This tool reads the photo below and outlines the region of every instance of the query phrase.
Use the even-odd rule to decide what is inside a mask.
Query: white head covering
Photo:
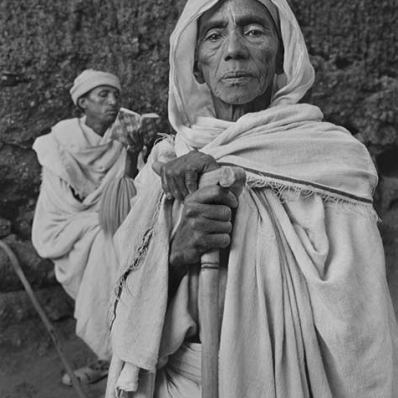
[[[217,119],[210,90],[206,84],[199,84],[193,75],[197,38],[198,18],[222,0],[188,0],[170,40],[170,64],[169,121],[177,133],[174,147],[178,157],[193,149],[198,149],[212,156],[219,162],[236,164],[245,169],[315,183],[371,200],[372,190],[378,179],[366,148],[353,138],[349,132],[341,127],[322,122],[323,115],[319,108],[306,104],[298,104],[313,83],[315,75],[299,25],[286,0],[256,0],[267,8],[274,19],[279,19],[280,34],[284,50],[283,73],[275,75],[270,105],[265,110],[246,114],[234,122]],[[337,173],[336,162],[341,169]],[[274,135],[276,131],[284,133]],[[329,178],[331,174],[333,170],[333,179]],[[312,163],[308,162],[309,156]]]
[[[110,86],[115,88],[121,93],[121,87],[119,79],[116,75],[106,72],[98,71],[90,69],[83,71],[79,76],[77,76],[71,89],[70,90],[70,94],[75,105],[77,105],[77,100],[83,95],[87,93],[98,86],[103,85]]]
[[[178,132],[186,131],[186,127],[190,127],[197,122],[197,116],[215,117],[212,99],[210,91],[206,85],[197,83],[193,75],[194,59],[197,35],[197,21],[201,15],[215,5],[220,0],[188,0],[183,12],[170,39],[170,81],[169,104],[169,118],[174,129]],[[314,71],[310,62],[305,42],[297,21],[286,0],[257,0],[267,8],[280,30],[284,48],[284,73],[275,76],[273,94],[270,107],[295,104],[301,99],[312,85],[314,80]]]
[[[271,0],[263,0],[261,3],[265,6],[271,15],[274,22],[276,26],[278,33],[280,33],[280,26],[279,13],[277,8]]]

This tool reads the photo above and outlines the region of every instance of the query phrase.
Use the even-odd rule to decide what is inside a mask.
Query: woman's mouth
[[[235,83],[245,81],[252,78],[253,76],[252,74],[247,72],[241,71],[232,71],[234,72],[230,72],[226,73],[223,77],[223,80],[228,82]]]

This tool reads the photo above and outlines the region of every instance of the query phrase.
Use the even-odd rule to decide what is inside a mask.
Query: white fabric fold
[[[265,177],[261,188],[256,188],[256,183],[240,201],[233,237],[239,248],[245,247],[244,251],[231,247],[220,353],[220,364],[222,396],[239,397],[248,389],[255,397],[264,389],[275,391],[275,396],[297,397],[297,391],[302,391],[303,397],[309,397],[309,389],[320,392],[316,396],[333,397],[341,380],[334,386],[322,364],[323,354],[314,317],[315,312],[321,313],[322,322],[333,325],[322,312],[324,298],[337,306],[340,301],[344,315],[343,324],[357,322],[351,326],[358,333],[355,338],[374,339],[373,360],[386,370],[377,352],[391,350],[395,362],[395,336],[393,316],[386,286],[383,280],[383,255],[371,204],[372,182],[376,181],[372,168],[366,171],[367,160],[360,165],[359,156],[355,167],[344,164],[344,174],[348,185],[335,192],[335,173],[327,173],[323,170],[334,170],[336,154],[318,144],[318,150],[324,152],[324,156],[305,166],[305,150],[300,161],[290,163],[291,156],[283,156],[283,148],[289,145],[283,140],[277,146],[278,140],[270,138],[273,148],[269,153],[271,166],[274,152],[281,154],[280,165],[287,176],[295,173],[294,187],[305,184],[307,195],[299,195],[291,201],[289,188],[280,172],[276,179],[280,186],[286,185],[287,191],[273,191],[274,186]],[[159,178],[150,170],[151,164],[170,144],[163,142],[155,151],[142,178],[147,190],[137,197],[132,210],[116,237],[121,255],[121,267],[123,274],[113,316],[113,345],[115,356],[130,365],[130,377],[138,376],[138,368],[154,371],[161,361],[166,350],[171,355],[177,340],[181,343],[192,326],[184,326],[184,319],[190,316],[185,298],[185,311],[180,308],[166,314],[166,303],[169,236],[173,226],[165,223],[172,218],[171,210],[161,206]],[[383,342],[376,333],[364,332],[369,325],[368,316],[376,313],[376,308],[369,304],[360,317],[355,314],[357,298],[364,299],[377,274],[379,279],[371,300],[386,309],[376,323],[384,323]],[[332,356],[331,362],[338,361],[343,370],[346,363],[358,363],[360,353],[337,349],[339,344],[322,323],[323,339],[329,342],[340,356]],[[341,262],[347,265],[347,272],[355,274],[356,263],[366,270],[360,277],[364,279],[348,296],[347,283],[353,285],[355,276],[344,273],[335,282],[327,280]],[[328,233],[327,228],[334,216],[344,220],[338,233],[345,238],[335,248],[336,232]],[[232,383],[233,375],[241,374],[248,361],[256,365],[248,367],[250,387],[237,376],[238,384]],[[174,333],[165,340],[163,320],[168,323],[171,315],[174,319]],[[302,125],[301,145],[305,146],[315,140],[311,128],[308,135]],[[351,384],[368,367],[365,362],[348,378]],[[337,133],[348,139],[341,149],[356,145],[356,141],[337,129]],[[380,387],[382,391],[393,388],[392,373]],[[263,373],[275,368],[279,362],[280,371],[265,379]],[[316,131],[328,143],[334,142],[326,132]],[[351,244],[363,255],[354,255],[345,247]],[[154,222],[158,206],[166,212]],[[314,181],[303,180],[298,170],[305,176],[314,175]],[[245,157],[236,157],[238,166],[245,165]],[[306,366],[311,366],[312,379],[308,381]],[[299,160],[299,143],[297,139],[295,157]],[[222,162],[233,155],[228,154],[217,159]],[[323,187],[313,185],[323,178]],[[370,392],[364,387],[364,396],[371,397]],[[281,308],[272,303],[285,303]],[[240,346],[242,351],[231,356]],[[355,240],[356,235],[361,236],[361,242]],[[240,138],[235,138],[238,149]],[[359,152],[364,149],[357,143]],[[259,375],[254,384],[254,374]],[[281,342],[275,336],[282,336]]]
[[[116,276],[117,262],[112,239],[104,234],[99,224],[98,214],[100,197],[107,183],[122,175],[124,171],[125,155],[121,144],[110,140],[107,136],[101,137],[84,124],[84,120],[72,119],[56,124],[50,134],[38,138],[33,147],[37,153],[38,159],[43,168],[41,189],[36,208],[32,229],[32,243],[41,257],[50,259],[54,262],[56,277],[70,296],[75,299],[76,332],[92,349],[100,358],[110,358],[110,349],[108,324],[109,298]],[[82,201],[77,200],[75,194],[81,196]]]

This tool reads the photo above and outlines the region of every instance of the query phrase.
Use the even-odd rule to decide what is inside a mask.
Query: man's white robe
[[[76,332],[101,359],[110,358],[109,330],[108,325],[109,300],[116,276],[117,264],[112,238],[101,230],[98,214],[101,196],[107,183],[123,175],[126,154],[121,144],[109,138],[109,130],[102,138],[85,124],[83,119],[67,119],[54,126],[50,134],[38,138],[33,147],[42,166],[42,183],[35,213],[32,231],[32,243],[41,257],[51,259],[55,265],[56,278],[75,301],[75,316],[77,320]]]

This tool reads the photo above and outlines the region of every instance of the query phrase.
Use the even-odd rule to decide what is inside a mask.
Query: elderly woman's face
[[[271,87],[276,70],[276,64],[279,44],[274,22],[267,9],[261,4],[255,0],[226,0],[218,4],[202,15],[199,21],[199,26],[196,57],[199,76],[198,81],[206,83],[214,97],[229,105],[242,105],[250,103],[263,94]]]

